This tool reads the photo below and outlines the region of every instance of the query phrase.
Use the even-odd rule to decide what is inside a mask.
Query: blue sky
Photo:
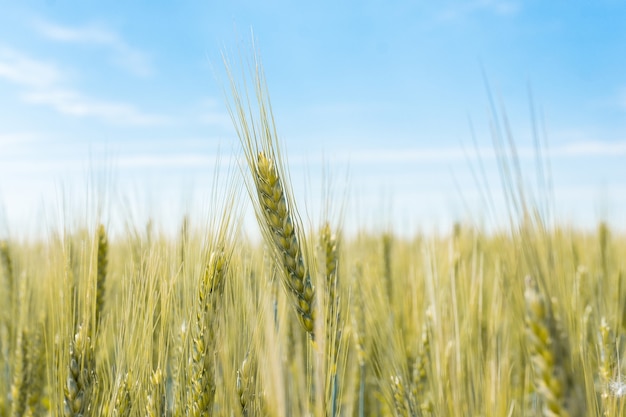
[[[288,155],[293,184],[306,216],[318,220],[324,179],[330,176],[334,194],[341,200],[348,191],[348,228],[392,226],[401,231],[444,230],[455,220],[470,221],[489,226],[503,220],[486,208],[470,170],[482,162],[498,212],[504,214],[490,124],[494,120],[485,78],[501,116],[504,107],[527,179],[533,185],[535,170],[530,90],[539,128],[547,136],[554,191],[555,212],[559,221],[589,227],[602,218],[623,229],[626,222],[626,1],[524,1],[506,0],[432,1],[341,1],[291,2],[286,1],[74,2],[57,0],[21,2],[0,0],[0,196],[7,225],[13,229],[36,230],[60,212],[86,211],[87,195],[97,187],[92,180],[109,184],[106,214],[110,221],[181,218],[184,211],[205,211],[219,151],[223,163],[238,155],[238,143],[224,104],[222,51],[234,58],[250,50],[252,28],[263,61],[278,127]],[[473,147],[472,125],[478,150]]]

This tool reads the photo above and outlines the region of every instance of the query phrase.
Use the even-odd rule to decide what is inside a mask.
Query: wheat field
[[[0,245],[0,416],[571,416],[625,416],[626,383],[623,369],[626,328],[625,238],[602,222],[594,233],[563,225],[549,226],[516,188],[518,214],[506,230],[487,232],[470,225],[456,224],[449,235],[417,235],[410,239],[390,232],[343,233],[342,216],[329,216],[316,225],[303,221],[290,184],[287,159],[280,145],[262,70],[258,65],[243,87],[232,75],[229,108],[243,149],[242,170],[233,173],[225,192],[216,194],[206,223],[180,218],[180,233],[173,238],[152,225],[129,225],[124,233],[110,239],[106,222],[63,228],[41,240],[22,240],[7,236]],[[243,199],[251,200],[263,240],[260,245],[247,238],[241,227]],[[328,200],[326,207],[340,206],[342,201]]]

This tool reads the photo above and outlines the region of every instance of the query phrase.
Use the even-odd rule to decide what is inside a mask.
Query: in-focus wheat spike
[[[527,277],[525,293],[526,313],[526,329],[527,341],[533,367],[535,388],[543,401],[543,416],[558,417],[570,416],[566,406],[568,384],[567,377],[567,371],[563,365],[568,358],[560,357],[559,337],[556,333],[556,329],[551,311],[547,305],[545,297],[540,292],[535,281],[531,277]]]
[[[291,298],[292,304],[297,311],[298,318],[307,333],[314,338],[314,291],[310,277],[310,265],[306,261],[305,241],[302,235],[300,220],[287,183],[287,175],[280,158],[278,137],[261,63],[256,56],[254,82],[258,115],[255,119],[248,93],[243,96],[239,93],[237,84],[233,78],[227,63],[234,106],[229,106],[229,111],[242,145],[251,174],[252,179],[249,190],[255,201],[255,210],[264,238],[271,247],[277,262],[282,271],[281,282]]]
[[[297,312],[300,322],[306,331],[313,337],[314,331],[314,293],[308,269],[303,258],[303,251],[296,227],[297,223],[293,219],[284,190],[275,162],[263,152],[259,152],[256,165],[255,180],[262,215],[269,230],[268,236],[272,239],[276,255],[282,268],[281,281],[292,298],[292,302]]]
[[[97,258],[97,276],[96,299],[96,328],[98,330],[104,306],[105,289],[108,263],[108,239],[106,231],[103,225],[99,225],[97,235],[98,233]]]
[[[223,251],[219,250],[212,253],[200,283],[198,294],[198,304],[194,323],[191,331],[190,384],[188,396],[187,415],[196,417],[212,415],[212,411],[216,388],[214,377],[214,353],[216,341],[215,339],[216,313],[224,284],[226,267],[226,259]]]
[[[85,326],[80,325],[70,345],[69,358],[69,370],[64,390],[64,417],[82,416],[89,415],[92,411],[90,405],[93,381],[95,380],[95,367],[93,361],[93,348]]]

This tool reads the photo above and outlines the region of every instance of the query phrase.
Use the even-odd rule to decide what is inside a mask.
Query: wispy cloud
[[[41,91],[27,92],[21,95],[22,99],[28,103],[44,105],[48,105],[60,113],[73,116],[84,117],[90,116],[103,119],[114,124],[149,125],[159,125],[166,124],[170,122],[169,118],[162,116],[148,114],[141,111],[129,104],[114,102],[110,102],[89,98],[77,92],[67,89],[50,89]]]
[[[0,133],[0,147],[5,151],[12,148],[19,147],[30,144],[38,139],[39,135],[32,133],[21,132],[17,133]]]
[[[622,156],[626,156],[626,141],[607,142],[599,141],[582,141],[564,145],[556,149],[551,154],[555,156],[604,156],[606,157],[613,156],[617,157]]]
[[[475,0],[471,1],[456,1],[444,8],[438,17],[442,20],[455,20],[464,18],[472,14],[482,12],[486,12],[502,16],[514,15],[521,10],[521,5],[518,1],[512,0]]]
[[[491,147],[484,147],[477,149],[465,149],[459,145],[449,147],[429,148],[383,149],[371,149],[356,151],[337,151],[330,158],[335,162],[345,162],[353,164],[390,164],[435,163],[456,162],[466,160],[490,160],[498,157],[498,151]],[[578,141],[565,144],[549,149],[544,155],[550,158],[587,158],[591,156],[602,157],[626,157],[626,141],[589,141]],[[531,147],[520,147],[515,152],[520,159],[532,159],[536,157],[536,150]],[[302,155],[302,161],[308,160],[309,157]],[[301,160],[297,158],[290,158],[291,162]]]
[[[36,20],[33,24],[36,30],[49,40],[61,42],[98,46],[106,48],[110,50],[112,54],[112,58],[115,64],[126,69],[135,75],[144,76],[152,74],[154,70],[146,53],[129,45],[122,37],[113,31],[105,27],[94,24],[81,27],[70,27],[40,20]]]
[[[68,86],[69,78],[62,69],[51,63],[33,58],[20,51],[0,45],[0,78],[23,88],[19,95],[23,102],[48,106],[62,114],[78,117],[92,117],[116,124],[141,125],[163,125],[171,122],[170,118],[164,116],[145,113],[129,103],[102,100],[89,97]]]
[[[33,59],[11,48],[0,45],[0,77],[17,84],[30,87],[47,87],[55,84],[59,82],[61,78],[60,72],[55,65],[45,62]]]

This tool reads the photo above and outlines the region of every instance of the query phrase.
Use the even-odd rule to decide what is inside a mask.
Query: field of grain
[[[255,70],[247,89],[232,79],[230,109],[243,149],[244,182],[228,179],[225,193],[216,193],[206,224],[180,218],[180,234],[174,238],[159,231],[158,225],[128,225],[125,233],[110,239],[106,222],[62,228],[40,240],[3,239],[0,248],[0,416],[511,416],[624,416],[626,392],[623,367],[626,329],[625,238],[602,223],[593,233],[566,226],[549,226],[520,191],[511,185],[516,214],[507,229],[491,233],[458,223],[450,235],[418,235],[408,239],[391,232],[343,234],[341,216],[331,216],[318,224],[303,222],[290,185],[286,156],[280,148],[262,72]],[[251,199],[263,240],[257,245],[241,231],[241,200]],[[330,199],[323,204],[331,208],[343,204]]]

